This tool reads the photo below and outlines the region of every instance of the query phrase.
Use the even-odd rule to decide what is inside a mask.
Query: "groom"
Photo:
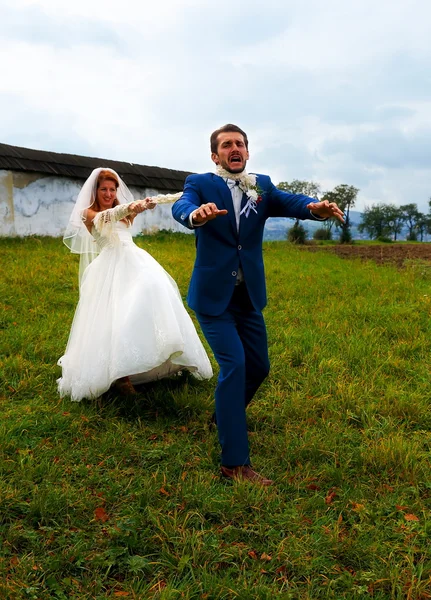
[[[266,304],[266,291],[262,250],[262,240],[265,223],[268,217],[290,217],[302,219],[323,220],[333,216],[343,222],[343,214],[335,203],[319,202],[305,195],[288,193],[277,189],[267,175],[249,175],[245,170],[249,156],[247,134],[236,125],[228,124],[213,132],[210,139],[211,157],[216,166],[216,174],[211,173],[191,175],[186,179],[183,195],[173,206],[172,212],[175,219],[188,228],[195,229],[196,243],[196,258],[188,293],[187,303],[195,312],[203,332],[214,353],[220,369],[215,395],[216,420],[221,451],[221,472],[226,478],[243,479],[270,486],[272,481],[255,472],[250,465],[249,449],[245,409],[269,372],[267,336],[262,310]]]

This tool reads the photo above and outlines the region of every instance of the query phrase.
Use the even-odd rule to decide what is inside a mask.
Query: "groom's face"
[[[245,169],[249,154],[244,141],[242,134],[235,132],[221,132],[217,138],[217,152],[211,154],[211,158],[216,165],[219,165],[231,173],[240,173]]]

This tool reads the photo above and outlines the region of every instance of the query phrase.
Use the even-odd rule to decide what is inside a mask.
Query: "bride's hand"
[[[151,199],[151,197],[147,197],[142,201],[146,203],[146,209],[154,209],[156,205],[156,202],[152,202]]]
[[[146,200],[138,200],[134,202],[132,202],[129,206],[129,211],[135,215],[142,212],[147,209],[147,205]]]

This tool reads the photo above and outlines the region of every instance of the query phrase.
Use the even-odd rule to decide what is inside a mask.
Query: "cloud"
[[[52,17],[59,19],[92,21],[104,24],[120,31],[125,27],[129,28],[142,36],[158,36],[163,32],[180,30],[184,16],[191,9],[200,5],[200,0],[182,0],[180,4],[175,0],[160,0],[151,3],[137,2],[133,0],[88,0],[76,0],[66,3],[55,0],[9,0],[7,5],[22,9],[34,7],[39,8]]]
[[[66,152],[64,140],[67,139],[67,153],[92,156],[95,150],[92,144],[74,131],[73,124],[62,115],[48,114],[45,110],[35,108],[26,103],[23,98],[14,94],[1,94],[0,99],[0,114],[7,114],[8,118],[0,121],[0,139],[3,143],[55,152]],[[23,127],[23,121],[27,124],[28,128]]]
[[[249,133],[251,154],[250,169],[270,174],[274,181],[311,178],[327,190],[343,182],[361,188],[358,202],[405,200],[405,196],[428,198],[431,118],[431,48],[428,42],[431,7],[420,1],[354,0],[348,4],[339,0],[292,2],[241,0],[235,4],[221,0],[216,5],[208,0],[159,0],[150,4],[131,0],[75,0],[66,5],[56,0],[9,0],[0,7],[0,110],[9,117],[0,124],[1,141],[50,150],[62,151],[194,171],[210,171],[209,134],[225,122],[236,122]]]
[[[324,144],[323,151],[330,155],[349,155],[357,164],[369,167],[380,167],[390,169],[397,169],[409,167],[429,170],[431,166],[431,128],[413,132],[404,132],[398,128],[388,127],[382,127],[372,131],[361,131],[350,140],[332,139]]]
[[[38,44],[58,48],[68,48],[83,44],[88,45],[103,45],[113,47],[120,52],[125,50],[126,44],[113,25],[104,23],[99,20],[85,19],[60,15],[53,16],[48,14],[38,6],[26,6],[19,8],[5,5],[0,8],[0,35],[3,40],[23,41],[29,44]]]

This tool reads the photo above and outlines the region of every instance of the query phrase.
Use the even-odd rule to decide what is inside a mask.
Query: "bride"
[[[100,167],[94,170],[81,189],[63,238],[72,253],[80,253],[80,297],[73,321],[65,353],[58,362],[62,369],[62,377],[57,381],[60,397],[68,396],[75,401],[100,396],[113,385],[121,392],[134,393],[133,385],[159,379],[187,369],[198,379],[208,379],[213,375],[210,362],[189,316],[184,307],[176,283],[154,258],[134,244],[129,230],[137,213],[155,206],[158,201],[172,201],[174,196],[159,196],[149,199],[135,201],[130,191],[114,170]]]

